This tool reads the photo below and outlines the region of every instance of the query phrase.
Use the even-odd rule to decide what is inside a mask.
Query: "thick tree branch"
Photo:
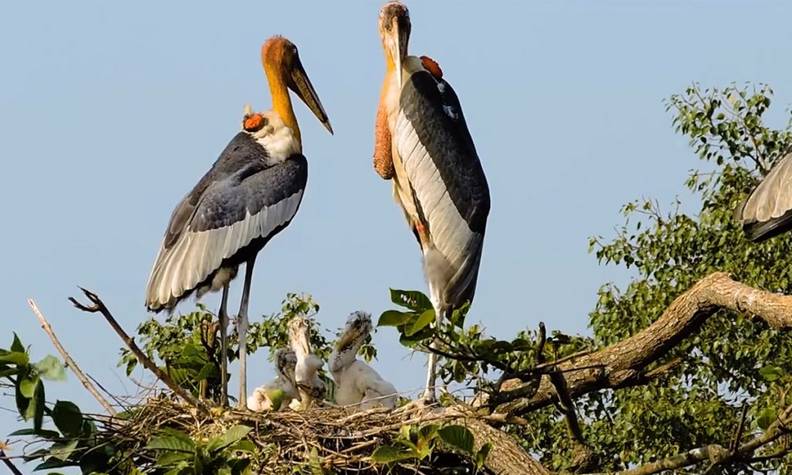
[[[485,462],[485,466],[490,472],[502,475],[549,475],[550,473],[545,467],[533,458],[516,442],[514,438],[502,430],[496,429],[477,417],[470,417],[465,414],[464,408],[454,406],[444,409],[444,415],[459,414],[459,419],[447,421],[462,425],[468,428],[474,435],[474,448],[477,452],[487,442],[492,443],[492,448]]]
[[[644,383],[652,372],[647,373],[646,368],[664,356],[681,341],[692,334],[720,307],[749,314],[778,329],[792,329],[792,296],[777,294],[753,288],[733,280],[725,273],[718,272],[708,275],[675,299],[658,320],[631,337],[598,351],[569,360],[557,365],[558,370],[564,372],[568,391],[573,398],[592,391],[607,388],[618,388]],[[529,412],[556,402],[556,393],[548,377],[543,377],[540,387],[532,397],[510,402],[498,408],[498,412],[507,411],[513,414]]]
[[[67,367],[71,370],[86,389],[99,403],[109,415],[114,416],[117,412],[107,400],[101,394],[65,349],[55,334],[51,326],[42,313],[33,299],[28,299],[27,303],[38,320],[43,330],[47,334],[65,362]]]
[[[88,313],[100,313],[115,331],[126,345],[138,359],[142,365],[153,373],[162,381],[177,395],[187,402],[201,411],[207,413],[209,412],[208,406],[204,402],[193,396],[173,381],[168,374],[163,371],[143,353],[132,338],[128,335],[116,320],[99,297],[94,293],[81,287],[81,289],[92,304],[89,306],[82,304],[72,297],[69,298],[70,302],[77,308]]]

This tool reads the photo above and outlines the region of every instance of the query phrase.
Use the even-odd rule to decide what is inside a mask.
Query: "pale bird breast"
[[[269,164],[272,165],[279,163],[294,155],[302,153],[301,144],[292,130],[282,120],[278,114],[273,111],[269,111],[261,114],[267,121],[267,125],[256,131],[251,134],[255,140],[267,150]]]

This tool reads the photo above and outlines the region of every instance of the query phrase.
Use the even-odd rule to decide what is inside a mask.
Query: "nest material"
[[[444,423],[459,419],[460,415],[418,407],[393,410],[378,408],[360,412],[340,407],[316,407],[303,411],[286,410],[275,412],[254,413],[249,411],[213,409],[210,416],[202,414],[192,407],[170,397],[159,396],[148,399],[129,413],[131,417],[124,419],[113,418],[102,422],[108,436],[129,453],[135,453],[138,465],[154,462],[155,454],[144,449],[149,440],[165,428],[176,429],[188,434],[195,440],[206,440],[222,434],[231,427],[240,424],[253,427],[248,437],[260,450],[253,464],[253,473],[270,474],[294,473],[296,467],[308,468],[310,463],[317,463],[329,473],[401,473],[400,467],[385,467],[372,462],[370,456],[377,447],[387,443],[397,436],[401,427],[408,424]],[[471,465],[463,457],[447,452],[436,451],[432,460],[405,462],[402,467],[412,473],[423,473],[422,467],[433,473],[431,465],[439,461],[464,469],[460,473],[465,473],[464,467]]]

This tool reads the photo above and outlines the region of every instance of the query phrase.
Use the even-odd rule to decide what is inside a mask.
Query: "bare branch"
[[[54,346],[64,360],[67,366],[75,375],[88,392],[96,399],[109,415],[113,416],[117,414],[116,410],[112,406],[100,393],[66,350],[61,343],[55,334],[50,324],[38,307],[34,300],[31,298],[26,301],[39,322],[42,329],[48,335]]]
[[[69,297],[70,302],[77,308],[88,313],[100,313],[115,331],[130,350],[136,356],[143,366],[152,372],[172,390],[176,394],[187,402],[203,412],[208,413],[209,409],[207,405],[186,391],[172,380],[168,374],[163,371],[149,358],[140,349],[135,342],[123,329],[113,316],[99,297],[94,293],[84,288],[79,287],[93,305],[84,305],[72,297]]]

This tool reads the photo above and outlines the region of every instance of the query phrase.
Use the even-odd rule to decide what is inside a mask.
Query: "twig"
[[[135,342],[123,329],[113,316],[99,297],[94,293],[81,287],[79,287],[92,304],[88,306],[78,302],[74,297],[69,297],[70,302],[77,308],[88,313],[100,313],[115,331],[130,350],[136,356],[143,366],[152,372],[172,390],[176,394],[187,402],[203,412],[208,413],[209,409],[207,405],[190,394],[172,380],[169,375],[162,370],[142,352]]]
[[[63,346],[55,334],[50,324],[42,313],[33,299],[29,298],[27,302],[40,324],[42,329],[49,337],[53,344],[64,360],[67,366],[75,375],[88,392],[96,399],[109,415],[114,416],[118,413],[112,406],[107,399],[103,397],[70,355]]]
[[[740,421],[737,427],[729,447],[729,449],[733,454],[737,451],[744,429],[747,414],[748,410],[748,404],[744,404],[741,411]]]
[[[5,453],[5,451],[0,449],[0,458],[11,472],[12,472],[13,475],[23,475],[23,474],[13,463],[7,456]]]

